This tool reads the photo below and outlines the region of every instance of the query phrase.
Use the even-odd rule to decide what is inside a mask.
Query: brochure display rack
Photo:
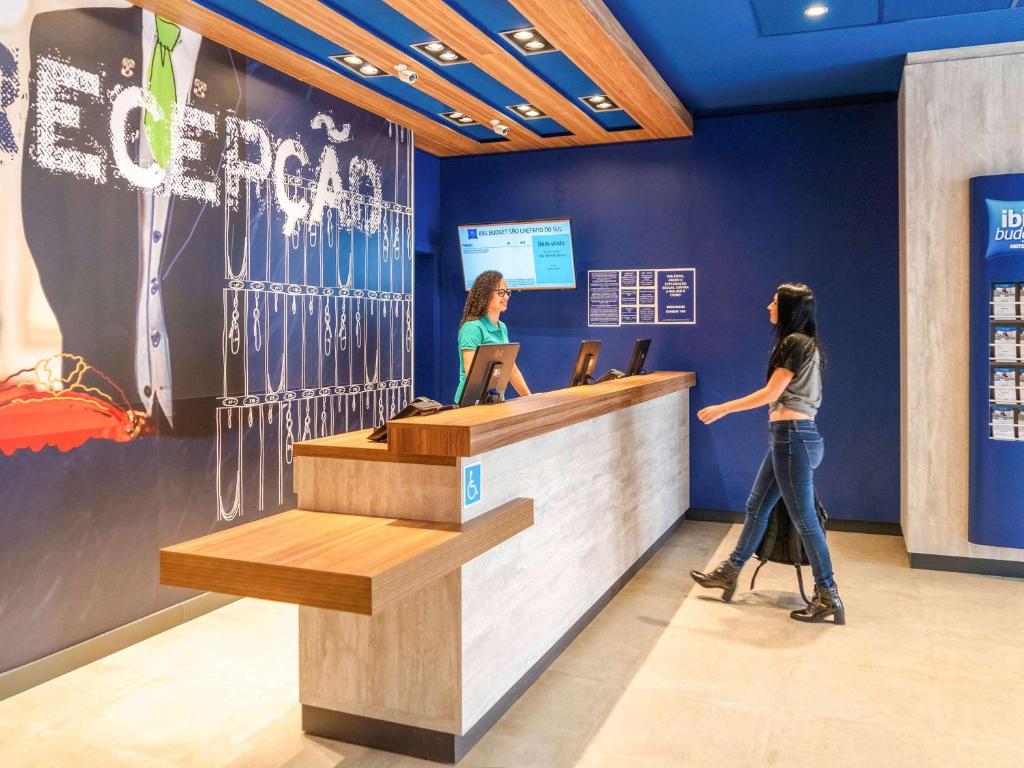
[[[994,546],[1024,548],[1024,173],[971,178],[970,184],[971,197],[970,418],[970,460],[969,541]]]

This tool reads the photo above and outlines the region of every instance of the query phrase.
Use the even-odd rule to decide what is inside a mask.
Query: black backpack
[[[791,520],[783,499],[781,497],[772,509],[765,533],[754,555],[761,561],[752,577],[750,589],[753,590],[758,572],[768,561],[795,566],[801,596],[806,604],[810,602],[805,593],[800,565],[810,565],[799,535]],[[814,503],[818,519],[823,531],[827,530],[828,515],[815,490]]]

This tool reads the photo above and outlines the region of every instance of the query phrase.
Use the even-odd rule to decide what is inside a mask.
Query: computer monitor
[[[601,340],[585,340],[581,343],[571,376],[569,387],[579,386],[592,383],[592,375],[596,366],[601,346]]]
[[[509,344],[483,344],[477,348],[470,366],[458,405],[462,407],[485,403],[501,402],[519,350],[519,343]]]
[[[643,372],[643,367],[650,349],[651,339],[638,339],[635,344],[632,353],[625,375],[630,376],[638,375]]]

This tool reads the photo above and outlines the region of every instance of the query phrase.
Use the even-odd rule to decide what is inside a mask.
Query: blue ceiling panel
[[[698,113],[896,92],[900,87],[904,55],[910,52],[1024,40],[1024,8],[827,30],[812,34],[761,36],[749,0],[622,0],[604,0],[609,8],[675,93],[689,109]],[[934,6],[932,0],[907,0],[908,5],[925,8]]]
[[[516,10],[507,0],[448,0],[448,4],[457,10],[468,20],[480,29],[495,37],[501,32],[526,27],[533,26],[530,21]]]
[[[750,0],[758,22],[761,34],[765,36],[782,35],[845,28],[879,23],[880,15],[880,0],[798,0]],[[808,17],[804,12],[810,5],[823,5],[828,8],[828,12],[822,16]]]
[[[434,39],[430,34],[401,14],[396,11],[381,0],[320,0],[322,4],[351,20],[397,47],[406,47],[416,43],[424,42]]]
[[[500,32],[531,26],[531,22],[523,16],[506,0],[449,0],[449,4],[458,11],[468,20],[496,41],[553,88],[575,104],[580,97],[601,93],[601,89],[561,51],[526,56],[501,36]],[[605,113],[591,113],[588,109],[584,112],[607,131],[639,127],[624,111]]]
[[[971,13],[1010,8],[1014,4],[1014,0],[931,0],[923,3],[919,0],[882,0],[882,21],[887,23],[951,15]]]

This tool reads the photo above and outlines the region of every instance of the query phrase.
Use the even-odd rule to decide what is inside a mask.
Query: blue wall
[[[415,279],[414,368],[414,387],[416,394],[431,394],[439,391],[441,369],[437,363],[435,351],[441,347],[440,338],[439,257],[442,232],[441,215],[441,160],[418,150],[415,154],[414,188],[415,202]]]
[[[898,238],[897,111],[895,103],[769,113],[697,121],[693,139],[441,160],[441,246],[436,275],[437,298],[416,295],[419,330],[438,324],[433,347],[417,346],[418,365],[432,368],[418,379],[417,392],[450,402],[457,382],[456,330],[464,300],[456,228],[461,223],[568,217],[573,218],[578,290],[514,295],[505,318],[513,340],[523,343],[519,364],[534,391],[565,387],[580,338],[598,338],[605,342],[598,370],[624,366],[634,339],[649,335],[654,341],[648,368],[695,370],[699,378],[691,400],[694,413],[704,405],[740,396],[762,385],[772,333],[765,308],[779,282],[800,280],[811,285],[819,296],[821,333],[829,357],[824,404],[818,420],[828,451],[817,480],[825,503],[833,517],[893,522],[899,519]],[[696,267],[697,325],[684,327],[648,326],[614,329],[586,328],[586,273],[589,268]],[[764,409],[731,416],[709,427],[692,420],[692,506],[701,508],[741,510],[767,443]]]

